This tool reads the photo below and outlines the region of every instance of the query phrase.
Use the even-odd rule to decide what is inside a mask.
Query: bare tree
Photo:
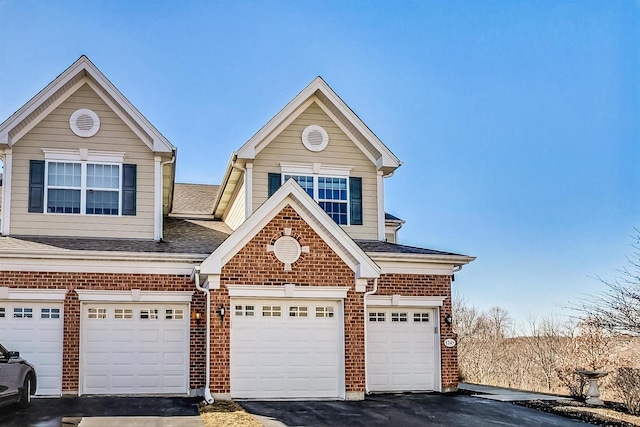
[[[601,326],[618,333],[635,336],[640,336],[640,231],[636,228],[636,235],[632,244],[633,251],[631,255],[627,257],[627,266],[619,271],[619,277],[612,281],[597,278],[607,286],[605,290],[582,300],[578,307],[587,317]]]

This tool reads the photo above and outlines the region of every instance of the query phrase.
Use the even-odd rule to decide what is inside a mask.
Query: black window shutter
[[[281,174],[275,173],[268,173],[268,197],[270,197],[280,188],[281,184]]]
[[[44,213],[44,188],[45,166],[45,161],[39,160],[30,160],[29,184],[28,205],[28,212],[40,213]]]
[[[362,178],[358,177],[349,177],[350,193],[350,225],[363,225],[362,202]]]
[[[123,164],[123,194],[122,201],[123,199],[122,215],[136,215],[136,200],[137,178],[137,164]]]

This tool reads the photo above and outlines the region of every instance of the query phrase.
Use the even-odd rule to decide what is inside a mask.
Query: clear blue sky
[[[89,57],[105,74],[179,150],[177,174],[178,182],[219,183],[231,154],[316,76],[320,74],[405,164],[386,183],[386,210],[408,221],[401,232],[402,243],[478,256],[477,260],[458,274],[453,287],[478,307],[502,306],[520,321],[529,314],[568,313],[563,307],[582,294],[603,288],[592,276],[614,277],[628,255],[634,227],[640,227],[640,3],[636,1],[318,1],[174,1],[46,1],[0,0],[0,121],[5,119],[84,53]]]

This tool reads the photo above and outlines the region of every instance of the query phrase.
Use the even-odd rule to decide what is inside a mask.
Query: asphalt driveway
[[[119,417],[130,416],[169,417],[198,416],[197,403],[202,399],[196,398],[133,397],[65,397],[61,398],[47,398],[33,399],[28,409],[18,409],[14,406],[0,408],[0,427],[61,427],[62,417]]]
[[[288,426],[381,427],[444,426],[448,427],[465,426],[473,427],[494,426],[507,426],[568,427],[587,426],[588,424],[504,402],[489,400],[463,395],[417,394],[387,394],[370,396],[364,401],[353,402],[345,401],[269,401],[238,401],[249,413],[269,417]]]

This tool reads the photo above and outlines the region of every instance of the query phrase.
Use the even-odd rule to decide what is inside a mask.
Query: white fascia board
[[[147,302],[170,303],[187,303],[191,302],[194,291],[146,291],[138,289],[124,290],[116,290],[112,291],[108,290],[90,290],[76,289],[75,291],[78,295],[78,299],[83,302],[89,302],[93,301],[102,302],[139,302],[143,303]]]
[[[89,75],[110,95],[117,101],[120,107],[130,115],[145,132],[153,138],[153,144],[149,147],[155,152],[172,152],[175,148],[124,96],[84,54],[74,63],[16,112],[0,125],[0,143],[10,143],[8,135],[13,128],[38,108],[50,97],[79,73],[84,71]],[[92,83],[88,80],[82,79],[82,81],[75,85],[68,91],[69,95],[62,96],[65,99],[84,83]],[[36,123],[45,116],[40,114]],[[120,116],[118,109],[114,108],[115,113]],[[97,90],[98,95],[105,99]],[[95,90],[95,84],[91,87]]]
[[[322,78],[318,77],[313,82],[317,81],[318,87],[327,97],[350,121],[369,141],[381,154],[383,167],[388,167],[395,168],[400,167],[402,163],[386,146],[364,123],[328,85]]]
[[[226,285],[230,297],[247,298],[277,298],[284,299],[288,298],[305,299],[327,299],[338,300],[345,299],[350,288],[349,287],[317,286],[297,286],[294,284],[287,284],[278,286],[246,285]]]
[[[268,136],[272,138],[278,133],[274,131],[286,121],[291,121],[297,117],[294,113],[305,103],[316,102],[322,104],[314,95],[317,90],[321,91],[369,141],[381,155],[379,169],[383,167],[392,168],[398,168],[402,163],[377,137],[327,84],[319,75],[268,122],[237,151],[239,158],[253,159],[259,150],[257,146],[262,146]],[[373,159],[368,151],[361,147],[356,138],[348,132],[351,138],[360,147],[363,152]],[[332,119],[342,128],[340,121],[331,114]]]
[[[227,188],[231,174],[234,168],[233,166],[237,157],[237,153],[233,152],[229,160],[219,189],[213,204],[213,214],[215,217],[219,205],[222,198],[223,194],[229,190],[233,191],[236,189],[227,189]]]
[[[451,276],[453,273],[454,266],[450,264],[424,263],[412,262],[382,261],[378,260],[377,263],[380,266],[382,274],[405,274],[428,275],[440,275]]]
[[[178,275],[189,275],[195,266],[199,265],[207,256],[206,254],[194,255],[155,256],[151,254],[130,253],[108,254],[96,252],[91,253],[76,251],[70,253],[47,251],[12,252],[3,250],[0,254],[0,271],[25,271],[71,273],[101,273],[124,274],[155,274]]]
[[[288,180],[266,201],[226,240],[202,263],[201,274],[220,274],[222,267],[286,206],[290,205],[356,273],[357,278],[379,278],[380,269],[345,232],[340,226],[336,224],[308,194],[294,180]],[[350,256],[354,258],[360,266],[358,268]],[[333,242],[334,238],[341,247],[337,247]]]
[[[377,306],[418,307],[441,307],[443,303],[448,297],[444,296],[414,296],[392,295],[387,296],[371,295],[366,297],[366,306]]]
[[[423,263],[446,264],[456,266],[462,266],[468,264],[477,258],[465,255],[427,254],[410,254],[386,252],[367,252],[367,255],[377,262],[406,262]]]
[[[36,300],[47,301],[64,301],[68,290],[66,289],[30,289],[18,288],[0,287],[0,300],[28,300],[32,301]]]

